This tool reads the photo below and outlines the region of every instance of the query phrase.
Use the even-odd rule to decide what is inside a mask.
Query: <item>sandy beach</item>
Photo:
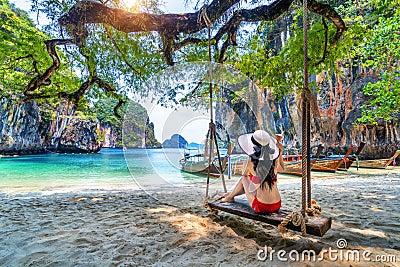
[[[313,196],[323,208],[324,216],[333,217],[332,229],[322,238],[310,236],[305,238],[293,232],[288,232],[283,238],[275,227],[221,212],[219,218],[212,216],[202,203],[204,185],[190,185],[144,190],[129,188],[105,188],[67,189],[47,188],[41,191],[20,194],[4,193],[0,196],[0,266],[250,266],[400,266],[400,203],[398,198],[400,190],[400,167],[391,170],[375,171],[357,171],[351,168],[349,173],[325,174],[313,174]],[[281,176],[279,182],[284,209],[293,210],[300,208],[300,180],[289,176]],[[267,251],[283,249],[287,254],[311,250],[315,252],[317,260],[293,260],[283,261],[273,254],[271,258],[261,259],[267,246]],[[368,257],[356,260],[330,256],[323,251],[337,248],[338,239],[345,239],[347,246],[342,251],[349,250],[368,253]],[[222,190],[219,181],[214,181],[210,191]],[[227,181],[229,189],[234,183],[235,178]]]

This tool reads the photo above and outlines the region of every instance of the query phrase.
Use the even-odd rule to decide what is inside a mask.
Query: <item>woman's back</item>
[[[266,180],[264,180],[263,184],[260,184],[256,185],[256,195],[255,195],[260,202],[267,204],[275,203],[281,200],[280,194],[277,185],[277,180],[275,179],[272,181],[271,188],[268,184]],[[256,174],[254,169],[254,165],[250,158],[249,158],[245,168],[246,168],[245,173],[245,175],[249,175],[251,177],[249,178],[256,177]],[[249,179],[254,181],[256,179]]]
[[[266,185],[262,187],[260,186],[257,190],[256,196],[259,201],[263,203],[268,204],[275,203],[281,200],[280,194],[277,185],[276,181],[275,184],[274,182],[271,187],[270,189],[268,185]]]

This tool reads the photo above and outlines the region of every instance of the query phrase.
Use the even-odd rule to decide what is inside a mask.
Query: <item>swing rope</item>
[[[302,209],[299,211],[294,211],[284,218],[284,220],[278,225],[278,231],[282,234],[285,232],[287,224],[291,222],[296,226],[301,226],[302,236],[306,236],[306,228],[305,224],[308,220],[308,216],[318,215],[322,213],[322,209],[315,200],[311,199],[311,172],[310,159],[311,149],[310,145],[311,125],[311,107],[309,98],[311,93],[309,90],[308,77],[308,41],[307,4],[307,0],[303,0],[303,50],[304,74],[303,87],[301,96],[302,102]]]
[[[308,89],[308,67],[307,30],[307,0],[303,0],[303,48],[304,76],[302,93],[301,98],[302,96],[302,215],[305,216],[307,199],[308,187],[308,160],[309,162],[308,154],[307,143],[309,139],[309,135],[307,123],[307,115],[308,101],[306,97],[306,92]]]
[[[208,51],[209,73],[209,97],[210,113],[210,117],[209,130],[207,136],[207,142],[209,142],[209,149],[208,168],[207,177],[206,192],[205,201],[207,201],[209,197],[209,191],[210,177],[211,165],[213,161],[213,146],[215,142],[215,144],[218,160],[222,183],[225,192],[227,192],[224,176],[223,172],[224,172],[220,155],[218,143],[216,136],[216,127],[213,118],[213,83],[212,85],[213,79],[212,63],[211,40],[211,27],[212,23],[207,14],[207,7],[205,4],[201,9],[199,13],[198,22],[202,22],[200,21],[203,20],[207,27],[208,39]]]

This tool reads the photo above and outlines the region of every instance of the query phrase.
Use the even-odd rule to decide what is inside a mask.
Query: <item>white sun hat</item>
[[[279,150],[276,144],[276,139],[270,136],[266,131],[262,130],[257,130],[253,133],[250,133],[239,136],[238,141],[239,145],[244,152],[248,155],[255,154],[256,150],[260,151],[259,148],[261,147],[263,152],[260,156],[259,160],[268,160],[265,156],[269,156],[269,161],[275,159],[279,156]]]

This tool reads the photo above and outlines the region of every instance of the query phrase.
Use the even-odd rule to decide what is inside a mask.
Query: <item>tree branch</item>
[[[32,59],[33,62],[32,62],[35,72],[35,73],[39,75],[40,74],[38,69],[37,67],[37,63],[38,63],[34,56],[32,54],[28,54],[30,55],[18,57],[13,60],[18,61],[20,60],[29,58]],[[12,69],[16,66],[12,65],[11,67],[5,69]]]
[[[206,26],[204,21],[198,20],[199,12],[182,14],[165,14],[133,13],[117,8],[110,8],[98,2],[85,0],[77,3],[65,14],[59,18],[59,22],[62,26],[103,23],[107,24],[122,32],[144,32],[155,31],[161,33],[169,33],[173,34],[180,33],[186,33],[188,34],[197,32]],[[221,16],[230,8],[241,0],[214,0],[207,6],[206,13],[212,23]]]
[[[321,3],[314,0],[307,0],[307,5],[309,10],[314,13],[321,15],[321,16],[326,18],[332,22],[336,27],[336,32],[334,36],[330,41],[331,44],[334,45],[338,42],[343,33],[347,28],[343,20],[339,15],[332,7],[327,4]]]
[[[317,66],[324,62],[327,54],[328,35],[328,29],[329,31],[328,25],[327,25],[324,17],[322,17],[322,21],[324,28],[324,46],[323,55],[321,59],[314,65]]]
[[[59,68],[60,64],[60,60],[57,53],[56,49],[56,45],[73,44],[73,40],[69,39],[55,39],[51,40],[45,41],[46,46],[48,54],[49,54],[53,61],[52,65],[42,74],[38,74],[37,76],[33,78],[25,88],[23,92],[24,96],[37,89],[38,89],[43,86],[47,86],[51,84],[51,82],[50,78],[53,72],[57,70]]]
[[[119,100],[118,101],[117,105],[114,108],[114,114],[117,118],[121,118],[121,117],[118,112],[119,109],[125,102],[120,95],[115,92],[117,90],[114,87],[98,77],[95,77],[95,81],[101,88],[105,89],[105,91],[112,95],[115,99]]]
[[[61,98],[63,98],[67,99],[75,104],[77,104],[79,101],[84,95],[87,90],[96,82],[95,77],[91,77],[81,85],[79,89],[72,93],[61,92],[57,95]]]
[[[174,40],[179,33],[189,34],[197,32],[206,27],[205,21],[201,19],[200,12],[204,11],[211,24],[219,18],[234,5],[240,2],[240,0],[214,0],[207,6],[198,12],[182,14],[164,14],[132,13],[121,9],[108,7],[98,2],[85,0],[77,3],[64,15],[60,17],[59,24],[67,29],[77,43],[88,35],[85,25],[90,24],[103,23],[111,26],[117,30],[128,33],[131,32],[142,32],[157,31],[162,37],[164,46],[163,50],[165,59],[169,65],[173,65],[173,52],[188,44],[201,42],[195,38],[189,38],[178,44],[174,44]],[[223,60],[226,49],[231,45],[236,45],[236,36],[237,30],[241,22],[270,21],[275,19],[288,10],[294,0],[277,0],[269,5],[265,5],[249,10],[240,10],[236,11],[228,22],[220,28],[214,38],[218,42],[226,33],[229,36],[222,46],[221,50],[220,61]],[[334,23],[337,29],[335,36],[332,38],[331,43],[335,44],[346,29],[344,22],[334,9],[328,5],[312,0],[308,0],[308,7],[310,11],[325,17]]]
[[[173,59],[174,45],[174,37],[170,34],[161,34],[163,45],[163,53],[167,64],[172,66],[173,65],[174,65]]]
[[[174,51],[178,50],[183,47],[192,44],[198,44],[204,41],[206,40],[204,40],[199,38],[189,37],[174,45]]]

